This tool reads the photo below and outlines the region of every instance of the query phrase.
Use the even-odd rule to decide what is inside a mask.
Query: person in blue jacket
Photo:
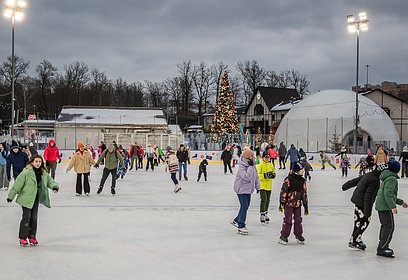
[[[299,162],[300,158],[300,155],[298,151],[295,147],[294,144],[291,144],[291,146],[289,150],[288,149],[285,159],[285,163],[289,157],[290,161],[290,169],[291,171],[295,163]]]
[[[16,179],[17,177],[23,170],[26,166],[29,160],[27,154],[21,151],[18,145],[15,141],[12,141],[12,144],[11,151],[7,158],[7,165],[6,170],[7,174],[7,178],[10,182],[11,178],[11,168],[13,172],[13,178]]]

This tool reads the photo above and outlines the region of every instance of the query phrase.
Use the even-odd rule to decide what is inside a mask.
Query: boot
[[[97,191],[97,194],[100,194],[102,192],[103,188],[103,186],[100,186]]]

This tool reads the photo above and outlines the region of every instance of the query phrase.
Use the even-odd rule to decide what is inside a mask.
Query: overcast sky
[[[28,4],[24,21],[16,23],[15,40],[16,54],[31,62],[31,74],[40,61],[47,59],[62,71],[64,66],[78,60],[83,61],[91,68],[97,68],[105,72],[111,80],[120,77],[130,82],[147,80],[160,81],[177,75],[176,64],[188,59],[197,64],[201,61],[211,64],[223,61],[234,74],[237,61],[256,60],[265,68],[277,71],[294,69],[307,75],[311,83],[310,92],[327,89],[349,89],[355,84],[356,62],[356,36],[347,32],[346,15],[366,11],[369,18],[369,30],[360,35],[360,84],[366,84],[366,64],[372,65],[369,71],[369,83],[377,84],[385,80],[408,84],[408,31],[408,0],[335,0],[292,0],[115,0],[30,0]],[[0,58],[2,62],[11,53],[11,24],[3,17],[0,22]]]

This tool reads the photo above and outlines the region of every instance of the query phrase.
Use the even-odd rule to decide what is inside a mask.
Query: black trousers
[[[201,177],[202,173],[204,176],[205,181],[207,181],[207,171],[206,170],[202,171],[204,170],[199,170],[198,177],[197,181],[199,181]]]
[[[114,169],[110,170],[105,167],[103,170],[103,173],[100,184],[99,186],[103,187],[110,173],[112,176],[112,183],[111,187],[115,188],[116,184],[117,175],[116,172],[118,170]]]
[[[137,166],[138,168],[143,169],[143,158],[138,158]]]
[[[227,173],[227,166],[229,169],[230,173],[233,173],[231,166],[231,161],[223,161],[224,167],[224,173]]]
[[[401,175],[401,177],[405,177],[404,176],[408,178],[408,162],[402,162]]]
[[[392,239],[393,234],[395,225],[394,222],[394,216],[391,210],[387,210],[389,211],[380,211],[378,212],[379,218],[381,224],[379,238],[379,242],[377,250],[378,251],[389,249],[389,245]]]
[[[90,193],[90,189],[89,178],[90,174],[89,172],[87,173],[79,173],[77,174],[76,189],[76,193],[78,194],[82,194],[82,174],[84,178],[83,181],[83,189],[85,194],[88,193]]]
[[[351,239],[350,241],[354,243],[361,242],[362,242],[362,235],[367,228],[370,222],[371,218],[370,216],[368,217],[364,215],[364,209],[356,205],[354,211],[354,226]]]
[[[24,239],[28,238],[29,237],[34,237],[36,236],[37,228],[38,212],[39,206],[39,194],[37,191],[37,195],[32,209],[26,208],[27,207],[22,207],[23,212],[22,217],[20,224],[19,234],[19,238]]]
[[[347,168],[342,168],[342,178],[343,176],[347,177],[348,175],[348,168],[346,167]]]
[[[284,157],[279,157],[279,164],[280,168],[286,169],[285,168],[285,157],[283,156]]]
[[[149,163],[150,165],[150,167],[153,171],[154,169],[154,167],[153,158],[147,158],[146,168],[146,172],[149,168]]]

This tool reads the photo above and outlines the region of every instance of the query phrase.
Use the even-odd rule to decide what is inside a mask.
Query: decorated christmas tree
[[[257,131],[255,135],[255,139],[256,145],[261,145],[263,142],[263,136],[261,130],[260,126],[259,128],[258,126]]]
[[[234,101],[234,96],[229,84],[229,79],[227,71],[225,71],[222,80],[220,87],[220,92],[217,101],[216,110],[211,127],[211,132],[219,135],[222,139],[228,134],[235,134],[239,133],[238,119],[237,114],[236,107]]]

